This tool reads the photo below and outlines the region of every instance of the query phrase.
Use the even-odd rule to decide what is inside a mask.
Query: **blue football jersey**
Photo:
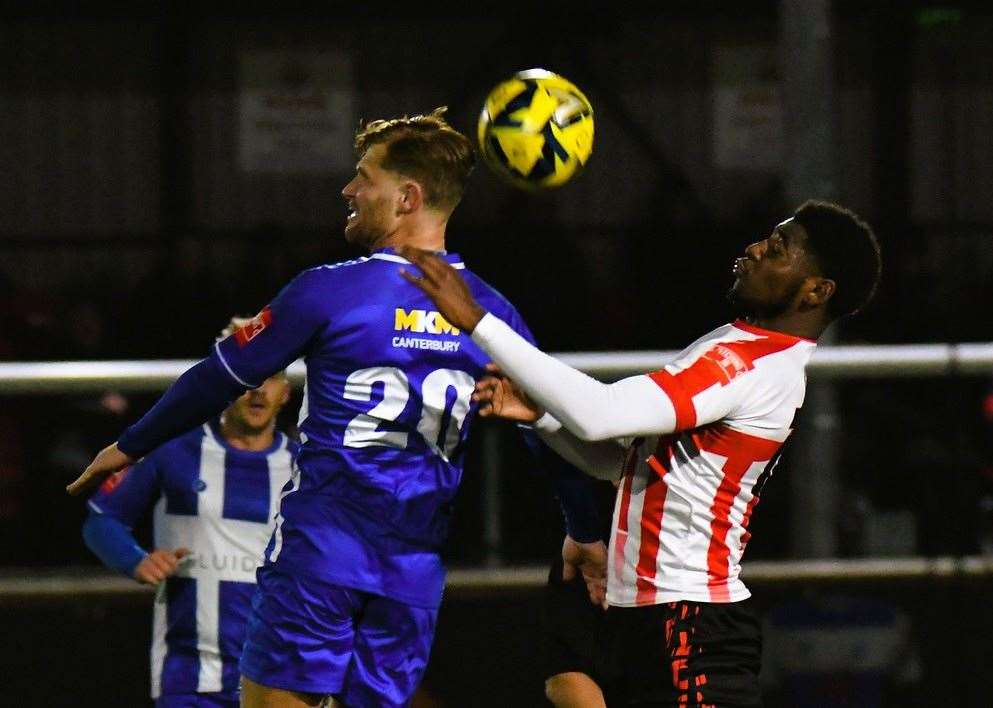
[[[216,345],[213,355],[233,379],[246,386],[255,386],[302,355],[308,369],[299,426],[302,444],[291,482],[283,492],[276,529],[265,557],[282,569],[382,595],[417,606],[437,607],[445,577],[438,551],[447,535],[451,505],[462,475],[465,444],[475,407],[469,397],[489,358],[465,333],[445,322],[424,293],[401,277],[400,270],[414,267],[387,248],[362,259],[309,269],[293,280],[249,325]],[[514,308],[496,291],[466,269],[456,254],[444,258],[462,273],[477,301],[531,341],[532,337]]]
[[[203,425],[160,446],[136,464],[108,479],[88,503],[95,513],[111,515],[130,528],[152,507],[155,548],[188,548],[193,553],[182,560],[176,573],[159,586],[154,608],[151,672],[152,697],[175,694],[222,692],[236,698],[239,680],[238,665],[255,587],[255,573],[271,535],[280,492],[289,480],[296,444],[278,432],[270,449],[255,452],[237,449],[225,442],[215,422]]]

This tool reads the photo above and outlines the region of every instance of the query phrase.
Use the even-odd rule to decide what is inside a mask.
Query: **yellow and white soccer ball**
[[[561,186],[580,173],[592,154],[594,131],[593,109],[585,95],[573,84],[561,76],[543,69],[532,69],[520,72],[495,87],[487,96],[478,124],[478,143],[484,160],[494,172],[516,186],[531,190],[537,190]]]

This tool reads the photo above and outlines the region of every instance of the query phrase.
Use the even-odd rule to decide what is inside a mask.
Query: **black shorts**
[[[551,567],[543,598],[544,669],[546,678],[567,672],[581,672],[591,677],[608,695],[610,687],[620,678],[619,667],[608,649],[605,623],[607,612],[591,603],[585,584],[580,576],[566,583],[562,579],[563,560],[558,557]]]
[[[624,696],[624,702],[616,704],[642,708],[682,707],[756,708],[762,705],[759,677],[761,654],[761,626],[751,608],[751,603],[747,600],[733,603],[704,603],[684,601],[632,608],[612,607],[605,613],[605,650],[614,656],[623,673],[619,690]]]

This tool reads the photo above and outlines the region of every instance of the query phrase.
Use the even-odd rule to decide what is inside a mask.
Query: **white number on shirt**
[[[383,383],[383,398],[379,403],[367,412],[355,416],[346,427],[343,442],[348,447],[364,447],[378,445],[405,448],[407,444],[408,433],[399,431],[383,431],[377,428],[381,421],[395,421],[403,411],[409,398],[409,386],[407,377],[400,369],[393,367],[372,367],[355,371],[347,377],[343,398],[366,402],[371,399],[372,385],[377,382]]]
[[[395,421],[402,413],[409,399],[410,389],[408,378],[400,369],[393,367],[373,367],[356,371],[347,377],[344,396],[348,400],[371,401],[373,383],[383,383],[383,400],[371,409],[354,417],[345,429],[344,444],[349,447],[386,446],[405,448],[408,442],[408,434],[404,432],[378,430],[379,423]],[[421,387],[422,409],[417,429],[433,452],[447,460],[459,443],[459,434],[469,409],[474,380],[467,372],[457,370],[439,369],[428,374]],[[447,424],[442,429],[447,414]]]

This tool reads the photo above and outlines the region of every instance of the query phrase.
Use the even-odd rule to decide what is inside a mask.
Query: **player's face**
[[[346,241],[373,251],[397,229],[397,200],[400,195],[401,183],[399,175],[382,167],[386,146],[381,143],[369,147],[356,165],[356,176],[341,190],[349,210],[344,233]]]
[[[768,237],[746,247],[744,255],[736,259],[732,269],[735,279],[727,296],[741,315],[765,318],[781,315],[797,306],[799,293],[807,278],[816,276],[818,272],[805,247],[807,236],[802,226],[791,218],[777,225]]]
[[[225,412],[225,418],[243,430],[253,433],[261,433],[273,423],[279,411],[289,398],[289,384],[285,375],[278,374],[269,378],[258,388],[247,391],[232,403]]]

